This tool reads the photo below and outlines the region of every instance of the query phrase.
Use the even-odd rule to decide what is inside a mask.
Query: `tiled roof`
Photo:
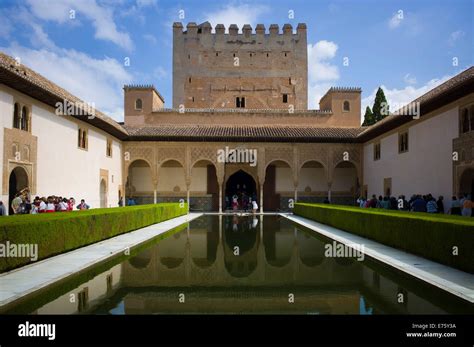
[[[129,140],[136,140],[186,141],[213,141],[222,142],[229,141],[248,142],[252,141],[267,142],[355,142],[357,135],[364,129],[360,128],[327,128],[305,127],[277,126],[249,126],[243,125],[239,126],[211,125],[161,125],[156,127],[142,127],[138,128],[125,126],[129,134]]]
[[[74,116],[79,119],[92,125],[122,140],[169,141],[240,141],[283,142],[365,142],[412,120],[412,118],[405,115],[390,115],[373,126],[361,128],[328,128],[275,125],[268,126],[246,125],[225,126],[221,125],[178,125],[166,124],[155,127],[148,127],[136,128],[120,124],[95,108],[94,113],[95,117],[89,120],[87,116]],[[16,63],[16,60],[0,51],[0,82],[48,105],[54,107],[56,103],[65,100],[74,103],[83,101],[24,65]],[[471,67],[416,99],[412,103],[420,102],[421,117],[430,112],[474,91],[474,67]],[[318,114],[329,114],[324,112],[314,110],[305,112]],[[273,113],[270,109],[264,113]]]
[[[55,107],[56,102],[66,100],[72,103],[84,103],[83,101],[36,72],[22,64],[18,64],[15,59],[1,52],[0,53],[0,82],[24,93],[53,107]],[[127,134],[124,128],[114,120],[96,109],[94,111],[94,118],[89,120],[87,116],[75,116],[76,118],[89,123],[121,139],[125,138]]]

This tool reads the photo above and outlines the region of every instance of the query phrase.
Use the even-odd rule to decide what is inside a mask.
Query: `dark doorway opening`
[[[9,179],[9,198],[8,203],[9,215],[13,215],[13,211],[11,207],[12,200],[14,199],[16,194],[28,186],[28,177],[26,171],[20,167],[16,167],[11,173]]]
[[[240,170],[235,173],[231,175],[227,181],[226,185],[225,194],[225,207],[227,210],[231,209],[235,209],[233,205],[233,199],[237,196],[238,207],[237,205],[237,210],[247,210],[252,209],[249,207],[251,199],[257,201],[257,194],[256,183],[252,176],[242,170]]]

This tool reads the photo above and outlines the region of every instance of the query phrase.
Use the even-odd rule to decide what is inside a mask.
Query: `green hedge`
[[[297,215],[385,244],[470,273],[474,273],[474,218],[446,215],[385,210],[342,206],[336,205],[296,203],[293,212]],[[453,246],[458,246],[458,255],[453,255]]]
[[[180,203],[163,203],[157,204],[96,209],[85,211],[80,211],[31,215],[17,215],[0,218],[0,243],[4,244],[8,241],[12,244],[38,244],[38,260],[62,253],[147,226],[186,214],[188,209],[186,203],[180,207]],[[0,256],[0,273],[30,263],[30,258],[10,257]]]

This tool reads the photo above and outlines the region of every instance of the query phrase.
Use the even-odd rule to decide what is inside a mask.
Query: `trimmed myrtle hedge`
[[[467,217],[421,213],[362,208],[334,205],[296,203],[293,212],[297,215],[385,244],[470,273],[474,273],[474,219]],[[453,255],[453,247],[458,247],[458,255]]]
[[[84,211],[49,213],[33,215],[17,215],[0,218],[0,244],[6,245],[8,240],[10,244],[19,245],[23,244],[38,245],[38,260],[62,253],[147,226],[186,214],[188,210],[187,204],[171,203],[95,209]],[[0,256],[0,273],[30,263],[30,258]]]

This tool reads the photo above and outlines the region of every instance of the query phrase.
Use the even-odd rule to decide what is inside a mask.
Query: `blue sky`
[[[376,89],[382,85],[391,104],[400,105],[417,97],[473,64],[473,28],[474,6],[472,0],[366,0],[288,1],[275,0],[255,1],[224,1],[114,0],[29,0],[21,1],[1,0],[0,5],[0,50],[14,57],[84,100],[91,103],[119,121],[123,120],[123,85],[128,83],[153,84],[165,98],[166,106],[171,107],[172,95],[172,23],[176,21],[198,23],[209,20],[212,25],[237,23],[241,29],[244,23],[268,25],[290,23],[295,27],[300,22],[306,23],[308,27],[309,83],[309,106],[317,109],[319,99],[330,86],[357,86],[362,88],[363,105],[372,104]],[[184,19],[179,18],[180,10],[184,11]],[[289,18],[289,11],[293,11],[295,18]]]

